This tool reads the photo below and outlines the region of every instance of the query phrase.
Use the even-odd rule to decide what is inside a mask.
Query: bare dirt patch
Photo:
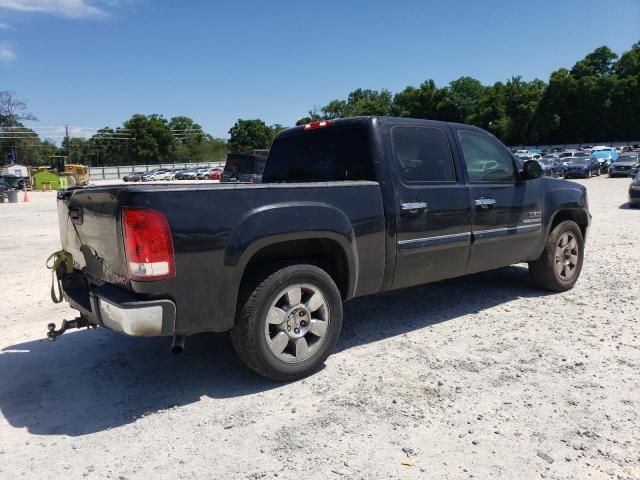
[[[55,344],[44,340],[47,323],[75,316],[72,310],[49,301],[50,273],[44,269],[45,258],[59,247],[54,193],[33,192],[30,203],[0,204],[0,349],[0,478],[309,478],[403,478],[640,478],[640,210],[624,208],[629,179],[586,179],[594,223],[587,239],[586,263],[575,290],[554,296],[535,290],[523,265],[469,277],[355,300],[345,306],[344,330],[338,349],[321,372],[305,380],[289,384],[272,383],[247,370],[234,355],[226,335],[202,335],[188,339],[184,355],[171,356],[167,339],[130,339],[102,329],[64,334]]]

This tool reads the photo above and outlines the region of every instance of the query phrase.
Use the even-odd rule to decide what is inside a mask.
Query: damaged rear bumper
[[[175,334],[176,305],[173,301],[166,299],[141,299],[131,292],[106,284],[92,289],[82,287],[76,288],[64,288],[65,296],[69,302],[71,307],[79,311],[87,320],[89,324],[103,326],[109,329],[131,336],[169,336]]]

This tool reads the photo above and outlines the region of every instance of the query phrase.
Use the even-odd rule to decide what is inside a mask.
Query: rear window
[[[367,128],[363,127],[345,127],[331,126],[312,130],[301,131],[278,139],[271,148],[263,177],[263,182],[301,182],[354,180],[375,180]]]
[[[258,158],[249,155],[229,154],[225,166],[225,170],[230,170],[236,169],[238,173],[252,174],[257,173],[262,173],[264,166],[262,162]]]

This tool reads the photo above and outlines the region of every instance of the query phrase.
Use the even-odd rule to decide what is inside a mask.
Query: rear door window
[[[442,129],[433,127],[411,126],[394,126],[391,133],[394,153],[403,183],[456,182],[456,177],[452,154],[446,134]]]
[[[271,148],[264,172],[263,182],[301,182],[355,180],[375,180],[367,127],[351,127],[329,126],[312,130],[303,130],[278,138]]]

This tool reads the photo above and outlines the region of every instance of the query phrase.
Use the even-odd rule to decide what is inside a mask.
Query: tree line
[[[310,110],[307,115],[297,121],[298,125],[318,120],[365,115],[376,115],[420,118],[472,124],[490,131],[508,145],[560,144],[605,141],[631,141],[640,139],[640,41],[619,56],[606,46],[599,47],[569,69],[562,68],[553,72],[548,82],[538,79],[527,81],[518,76],[490,85],[484,85],[475,78],[464,76],[440,88],[430,79],[417,86],[409,86],[395,94],[387,90],[355,89],[344,99],[331,100],[327,105]]]
[[[315,107],[297,121],[297,125],[319,120],[366,115],[394,116],[431,119],[472,124],[490,131],[508,145],[558,144],[609,141],[640,141],[640,41],[619,56],[606,46],[599,47],[569,68],[562,68],[553,72],[547,82],[537,79],[526,81],[518,76],[490,85],[484,85],[478,80],[466,75],[440,88],[430,79],[417,86],[409,86],[395,94],[387,90],[355,89],[344,99],[336,99],[321,107]],[[283,125],[269,125],[259,119],[240,119],[229,129],[229,140],[217,138],[203,131],[201,126],[189,117],[178,116],[167,119],[157,114],[148,115],[136,114],[116,128],[104,127],[88,138],[66,137],[60,146],[24,126],[23,122],[38,119],[28,111],[26,102],[17,98],[15,92],[0,91],[0,163],[8,162],[10,149],[17,152],[19,164],[47,165],[51,155],[68,155],[70,162],[98,166],[169,163],[212,162],[223,161],[229,151],[240,152],[268,148]]]
[[[136,114],[116,128],[106,127],[99,130],[88,138],[66,135],[59,146],[51,140],[41,138],[35,130],[24,126],[23,120],[38,120],[33,114],[26,112],[26,101],[16,99],[15,92],[3,91],[0,95],[0,165],[14,160],[22,164],[37,166],[49,165],[51,156],[68,156],[67,162],[95,166],[139,165],[165,163],[199,163],[224,161],[229,151],[238,152],[269,148],[276,134],[285,127],[278,124],[270,126],[258,119],[240,119],[230,128],[228,140],[215,137],[203,131],[202,127],[189,117],[178,116],[167,119],[157,114],[148,115]],[[11,149],[18,158],[12,158]]]

